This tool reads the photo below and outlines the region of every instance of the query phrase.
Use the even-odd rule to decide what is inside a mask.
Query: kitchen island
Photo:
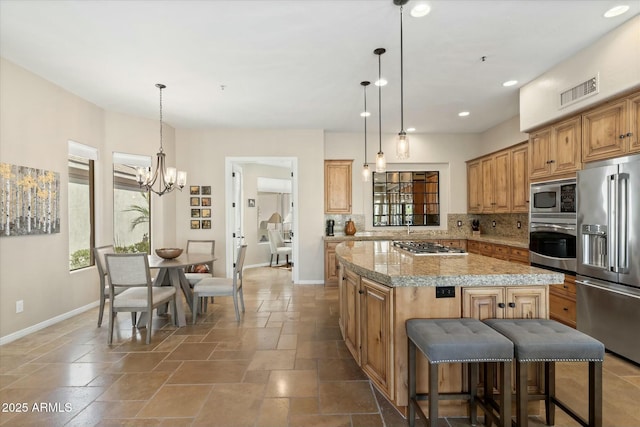
[[[336,257],[339,264],[340,326],[346,346],[356,361],[376,386],[401,412],[405,413],[407,402],[407,341],[405,323],[409,318],[548,318],[548,285],[564,283],[562,274],[475,254],[437,255],[415,255],[393,246],[392,241],[347,241],[336,246]],[[461,391],[466,381],[460,364],[444,364],[440,367],[441,391]],[[440,404],[442,415],[466,415],[466,405],[457,401],[447,401]],[[421,357],[418,364],[421,375],[418,379],[418,392],[426,391],[427,379],[426,359]],[[530,391],[537,391],[540,377],[534,372],[530,374]]]

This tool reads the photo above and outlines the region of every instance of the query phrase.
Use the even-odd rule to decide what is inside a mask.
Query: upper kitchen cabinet
[[[539,130],[530,134],[529,145],[529,177],[532,181],[573,175],[582,168],[581,157],[581,143],[582,133],[580,117],[575,117]]]
[[[526,143],[518,145],[511,149],[511,212],[516,213],[529,213],[529,186],[528,163],[528,144]]]
[[[512,149],[506,149],[496,153],[476,159],[467,162],[468,213],[508,213],[512,211],[512,203],[514,192],[514,185],[518,185],[518,192],[524,191],[528,194],[527,184],[522,184],[521,180],[515,178],[512,162]],[[522,212],[528,212],[528,208]],[[525,175],[524,180],[528,180]],[[519,170],[523,168],[518,166]]]
[[[583,114],[583,137],[582,146],[584,162],[600,160],[622,156],[626,154],[640,151],[640,144],[638,136],[640,117],[640,92],[634,95],[608,103]]]
[[[325,214],[352,214],[352,166],[353,160],[325,160],[324,176],[325,202]]]
[[[482,208],[481,202],[482,200],[482,169],[480,160],[475,160],[467,163],[468,195],[468,213],[482,213]]]

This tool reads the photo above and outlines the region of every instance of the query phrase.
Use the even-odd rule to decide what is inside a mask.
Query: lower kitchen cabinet
[[[478,254],[508,261],[529,265],[529,253],[528,249],[517,247],[491,243],[474,240],[467,240],[467,251],[470,253]]]
[[[576,329],[576,291],[575,276],[567,275],[565,273],[565,283],[560,285],[551,285],[549,288],[549,317],[554,320],[558,321]]]
[[[342,241],[325,241],[324,256],[324,269],[325,287],[334,287],[338,286],[339,274],[339,266],[335,254],[335,247]]]

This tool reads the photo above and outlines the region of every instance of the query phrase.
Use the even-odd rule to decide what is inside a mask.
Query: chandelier
[[[141,188],[147,191],[151,191],[159,196],[172,191],[177,188],[181,190],[186,184],[187,175],[185,171],[178,171],[173,167],[166,167],[165,162],[165,154],[163,150],[163,131],[162,108],[162,90],[167,87],[163,84],[159,83],[155,85],[159,89],[160,95],[160,147],[159,151],[156,155],[156,167],[154,172],[150,166],[146,168],[137,168],[136,179]],[[157,189],[153,188],[156,183],[158,184]]]

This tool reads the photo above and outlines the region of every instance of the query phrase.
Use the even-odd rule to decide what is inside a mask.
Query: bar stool
[[[476,425],[477,405],[480,405],[488,419],[503,427],[511,426],[511,364],[513,357],[513,344],[506,338],[478,320],[470,318],[461,319],[410,319],[406,321],[406,327],[408,339],[408,422],[411,427],[415,425],[416,409],[424,420],[428,419],[418,404],[418,400],[427,400],[429,411],[429,426],[436,427],[438,420],[438,400],[469,400],[470,422]],[[496,405],[476,395],[480,362],[498,362],[502,374],[501,379],[501,392],[498,413],[494,412]],[[465,393],[438,393],[438,366],[442,363],[467,363],[469,374],[469,391]],[[416,361],[417,349],[421,350],[429,362],[429,393],[416,393],[417,366]]]
[[[588,335],[555,321],[546,319],[486,319],[485,323],[508,338],[513,342],[516,362],[516,419],[518,427],[528,427],[527,402],[531,400],[544,400],[547,425],[555,424],[555,407],[556,405],[584,427],[602,427],[602,362],[604,358],[604,345]],[[589,381],[588,401],[589,407],[589,419],[585,420],[555,397],[555,361],[571,362],[588,361]],[[545,389],[543,394],[529,395],[527,388],[528,362],[544,362]]]

